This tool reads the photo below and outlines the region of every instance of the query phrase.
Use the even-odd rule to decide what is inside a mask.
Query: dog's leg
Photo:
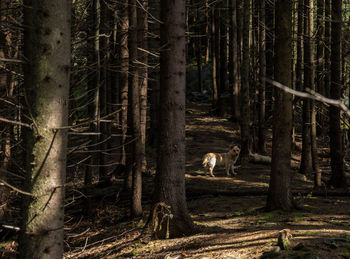
[[[234,168],[234,164],[231,164],[231,169],[233,177],[234,176],[238,174],[234,171],[235,166]]]
[[[215,177],[213,173],[214,165],[210,165],[209,170],[210,175],[213,177]]]
[[[229,176],[230,174],[230,165],[227,163],[225,163],[226,175]]]

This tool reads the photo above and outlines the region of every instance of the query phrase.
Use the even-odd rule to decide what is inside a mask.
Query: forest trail
[[[142,231],[138,222],[123,219],[122,215],[128,212],[129,205],[118,199],[100,201],[98,212],[99,218],[94,222],[82,221],[70,223],[75,233],[84,233],[72,239],[67,237],[68,250],[73,251],[65,253],[65,258],[178,258],[236,258],[243,259],[259,258],[268,251],[275,248],[279,230],[290,228],[293,235],[292,245],[297,248],[287,251],[281,251],[275,254],[269,254],[267,258],[349,258],[350,254],[350,197],[316,197],[312,195],[312,181],[296,173],[293,182],[293,191],[296,199],[302,206],[301,210],[285,213],[281,211],[265,212],[266,196],[269,181],[270,165],[251,164],[237,169],[238,175],[234,177],[226,177],[224,169],[214,168],[215,177],[206,176],[201,163],[203,155],[208,152],[224,152],[231,142],[239,143],[239,126],[224,118],[209,116],[210,105],[201,103],[188,103],[186,114],[186,185],[188,209],[194,223],[201,227],[201,233],[192,236],[168,240],[151,240],[140,235]],[[144,177],[145,189],[153,182],[153,177]],[[149,201],[145,200],[144,205],[145,210],[149,209]],[[149,212],[145,211],[145,220]],[[303,191],[306,195],[297,193]]]
[[[215,167],[214,171],[215,179],[205,174],[207,169],[202,167],[202,159],[205,154],[209,152],[227,152],[228,147],[231,143],[240,144],[239,125],[232,122],[227,118],[216,117],[209,115],[211,105],[207,103],[196,103],[192,102],[187,104],[186,121],[186,170],[187,188],[189,192],[211,192],[217,190],[222,194],[231,193],[242,195],[262,194],[267,192],[269,181],[270,169],[270,165],[256,164],[251,163],[243,167],[238,162],[236,171],[238,175],[234,177],[227,177],[224,168],[220,167]],[[294,178],[293,189],[294,192],[306,192],[312,189],[313,185],[312,181],[301,175],[296,173]],[[269,152],[271,150],[271,137],[267,144]]]

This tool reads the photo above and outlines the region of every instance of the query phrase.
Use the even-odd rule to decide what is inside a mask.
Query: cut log
[[[260,154],[254,153],[250,153],[249,156],[249,162],[261,164],[271,164],[271,157],[269,156],[265,156]]]

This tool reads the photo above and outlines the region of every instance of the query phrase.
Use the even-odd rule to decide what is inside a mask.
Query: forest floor
[[[273,258],[350,258],[350,198],[345,191],[343,196],[331,195],[332,189],[325,195],[314,195],[312,177],[301,175],[295,171],[292,187],[294,196],[301,208],[287,214],[281,211],[265,212],[266,197],[269,181],[270,165],[250,164],[244,167],[238,165],[236,171],[238,175],[234,177],[226,177],[223,167],[214,169],[215,178],[205,174],[201,164],[202,156],[208,152],[225,152],[231,142],[239,143],[239,126],[227,119],[209,115],[210,104],[189,103],[186,112],[186,147],[187,151],[186,174],[186,184],[188,209],[194,222],[201,227],[203,232],[187,237],[165,240],[152,240],[143,236],[143,227],[149,214],[150,198],[154,175],[144,174],[144,200],[145,217],[140,221],[131,221],[125,216],[129,210],[129,204],[117,194],[101,196],[94,204],[98,212],[93,222],[81,215],[81,204],[68,206],[66,219],[65,258],[236,258]],[[293,236],[291,250],[274,253],[266,253],[276,249],[278,233],[283,229],[290,229]],[[324,171],[329,173],[327,150],[320,148],[321,166]],[[300,151],[294,151],[293,158],[297,164],[300,158]],[[268,153],[271,152],[271,135],[268,141]],[[152,166],[154,161],[150,160],[148,165]],[[326,172],[325,177],[329,177]]]

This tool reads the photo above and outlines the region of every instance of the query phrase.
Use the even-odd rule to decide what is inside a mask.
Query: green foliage
[[[282,213],[282,211],[280,210],[275,210],[273,211],[264,213],[261,217],[261,219],[271,219],[281,215]]]

